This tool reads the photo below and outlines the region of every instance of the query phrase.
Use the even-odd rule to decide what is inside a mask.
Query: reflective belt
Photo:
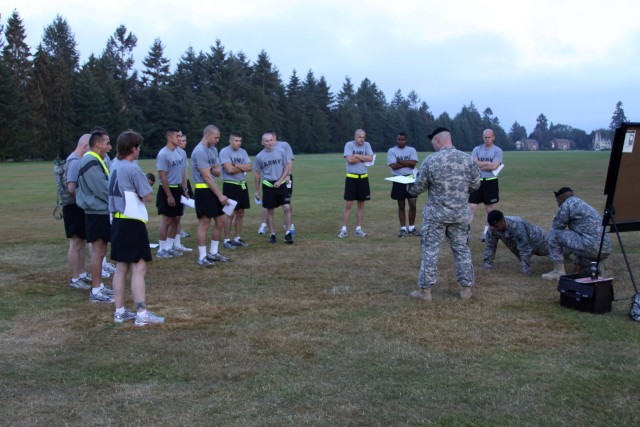
[[[196,183],[195,186],[196,189],[205,189],[209,188],[209,185],[206,183]]]
[[[262,184],[268,187],[273,188],[274,188],[274,184],[273,184],[267,180],[262,180]]]
[[[224,183],[232,184],[236,185],[240,185],[243,190],[246,190],[246,181],[239,181],[223,180]]]
[[[176,185],[169,185],[169,188],[179,188],[180,186],[180,184]]]
[[[125,219],[129,219],[141,221],[141,222],[145,223],[148,222],[141,219],[128,216],[125,215],[119,212],[115,212],[113,215],[114,218]]]
[[[360,174],[362,175],[347,173],[346,176],[350,178],[360,179],[367,178],[368,176],[368,174]]]
[[[493,180],[495,180],[499,178],[497,177],[490,177],[488,178],[481,178],[482,181]]]

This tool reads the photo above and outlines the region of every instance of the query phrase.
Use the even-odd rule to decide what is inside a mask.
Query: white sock
[[[240,236],[236,236],[234,240],[237,242],[242,239],[241,238]]]
[[[199,258],[200,260],[206,257],[206,246],[198,246]]]
[[[168,249],[172,249],[174,245],[174,238],[167,238],[166,244],[166,248]]]
[[[92,288],[92,294],[95,295],[99,293],[102,289],[102,286],[97,288]]]
[[[211,254],[215,254],[218,253],[219,241],[217,241],[211,240],[210,252]]]
[[[361,226],[357,226],[356,228],[356,232],[357,231],[361,230]]]
[[[79,279],[82,279],[87,277],[87,273],[85,272],[84,272],[79,275]]]
[[[103,269],[106,266],[107,262],[107,261],[106,257],[103,257],[102,264]]]
[[[182,246],[181,243],[181,239],[180,232],[177,232],[174,241],[174,245],[175,247],[179,247]]]
[[[124,306],[116,309],[115,310],[115,314],[123,314],[125,313],[125,309]]]
[[[401,229],[402,230],[407,231],[406,226],[402,226]]]
[[[165,240],[159,240],[159,251],[166,250],[167,248],[167,241]]]
[[[226,243],[230,242],[230,239],[226,238],[224,239],[224,243]]]
[[[261,223],[261,227],[260,225],[261,228],[266,228],[267,226],[267,224],[265,223]]]
[[[413,231],[415,229],[414,225],[410,225],[408,228],[409,231]]]
[[[342,226],[341,231],[347,231],[347,227],[346,226]]]

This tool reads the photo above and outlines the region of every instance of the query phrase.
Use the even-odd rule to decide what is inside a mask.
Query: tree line
[[[506,150],[515,149],[515,142],[526,137],[538,139],[544,150],[553,138],[573,139],[577,149],[590,149],[593,135],[567,125],[549,123],[543,113],[538,117],[535,129],[529,135],[524,127],[515,122],[507,133],[489,107],[479,112],[472,101],[452,117],[446,112],[435,118],[425,101],[413,90],[406,97],[398,89],[389,102],[375,83],[366,78],[357,86],[347,77],[335,95],[323,76],[317,77],[311,70],[301,76],[294,70],[286,83],[264,49],[253,62],[240,52],[227,51],[219,39],[205,53],[189,47],[180,58],[173,72],[162,41],[156,38],[142,62],[141,73],[136,68],[132,52],[137,45],[137,37],[121,24],[107,40],[104,50],[98,55],[92,54],[82,66],[74,34],[65,19],[58,14],[45,29],[41,40],[33,54],[26,42],[26,30],[18,13],[15,9],[0,31],[0,161],[11,160],[64,158],[74,149],[77,139],[96,125],[107,129],[113,138],[124,129],[134,129],[145,137],[141,157],[153,157],[165,143],[164,132],[166,128],[180,128],[188,138],[191,148],[201,139],[203,126],[212,123],[221,127],[223,138],[231,131],[242,133],[245,148],[252,155],[260,150],[259,140],[264,129],[275,129],[280,139],[289,141],[295,153],[341,152],[345,142],[352,139],[356,128],[364,128],[374,151],[385,151],[394,141],[398,131],[406,131],[411,145],[422,151],[433,150],[426,136],[436,125],[451,128],[457,148],[468,151],[482,142],[483,129],[492,128],[496,135],[495,143]],[[623,109],[619,102],[614,115]]]

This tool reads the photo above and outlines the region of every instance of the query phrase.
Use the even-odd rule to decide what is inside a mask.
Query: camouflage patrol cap
[[[487,214],[487,223],[491,226],[493,226],[497,224],[500,220],[504,218],[504,216],[502,212],[498,210],[493,210]]]
[[[556,193],[554,190],[554,194],[556,198],[565,193],[569,192],[573,192],[573,190],[571,188],[567,187],[561,187]]]

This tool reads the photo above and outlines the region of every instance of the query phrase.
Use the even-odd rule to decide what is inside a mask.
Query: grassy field
[[[295,245],[271,245],[256,233],[260,212],[255,206],[247,213],[244,237],[252,246],[225,252],[233,262],[208,269],[197,268],[195,253],[171,260],[153,260],[147,275],[147,299],[150,309],[167,318],[166,324],[142,328],[112,324],[113,306],[89,304],[86,292],[69,289],[63,224],[50,216],[56,200],[52,163],[0,164],[0,206],[2,210],[0,257],[0,424],[8,426],[108,426],[112,425],[233,426],[561,425],[638,425],[640,411],[640,326],[627,317],[632,288],[617,240],[608,267],[615,278],[613,312],[597,316],[560,307],[556,285],[538,278],[552,267],[547,259],[534,258],[532,277],[520,277],[518,261],[501,245],[493,272],[482,271],[481,218],[473,223],[472,246],[477,283],[472,301],[459,301],[451,253],[446,244],[440,256],[440,281],[433,291],[434,303],[426,305],[407,298],[416,287],[420,255],[419,238],[399,238],[395,203],[390,200],[384,153],[378,153],[378,164],[370,169],[373,197],[366,205],[364,227],[368,238],[337,239],[341,221],[344,162],[339,154],[297,156],[293,202]],[[500,209],[548,229],[557,207],[551,190],[566,186],[602,212],[605,202],[603,190],[609,156],[607,152],[507,153],[501,178]],[[638,232],[621,234],[637,279],[640,260]],[[196,215],[190,210],[184,220],[186,230],[195,235]],[[149,226],[151,240],[157,239],[158,217],[152,214]],[[141,161],[144,171],[153,171],[152,160]],[[195,248],[195,237],[184,239],[183,244]],[[349,230],[352,236],[355,209]],[[421,207],[427,195],[418,198]]]

